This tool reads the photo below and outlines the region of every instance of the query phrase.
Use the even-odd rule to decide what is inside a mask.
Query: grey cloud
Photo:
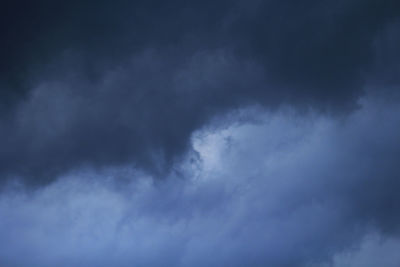
[[[398,31],[400,8],[398,1],[313,1],[200,1],[54,1],[3,1],[0,14],[0,266],[275,266],[364,266],[366,262],[378,264],[395,264],[400,220],[397,210],[400,205],[399,189],[400,119],[398,84],[399,56],[397,49],[400,39]]]
[[[368,81],[378,88],[383,84],[393,92],[397,91],[397,83],[392,81],[397,67],[396,62],[385,60],[396,56],[396,49],[386,49],[399,36],[393,27],[399,14],[398,1],[301,1],[271,1],[247,3],[243,1],[205,1],[189,4],[184,1],[120,1],[70,1],[63,3],[55,1],[5,1],[0,32],[3,40],[0,49],[3,60],[0,67],[1,105],[1,133],[0,172],[2,184],[15,176],[23,177],[27,184],[40,185],[53,181],[58,174],[85,165],[100,167],[131,163],[154,174],[164,175],[190,149],[190,135],[217,116],[242,107],[257,104],[270,108],[288,104],[301,109],[313,108],[325,112],[345,113],[354,108]]]
[[[341,121],[313,113],[300,115],[291,109],[275,113],[259,113],[260,124],[236,124],[210,132],[197,132],[193,138],[193,147],[200,157],[197,163],[187,158],[179,169],[185,180],[173,174],[166,180],[153,180],[135,169],[123,167],[96,171],[91,169],[72,172],[52,185],[27,193],[9,190],[0,197],[1,237],[0,259],[4,265],[71,266],[110,266],[205,266],[317,266],[343,263],[348,252],[355,263],[364,260],[353,249],[372,233],[390,241],[398,231],[399,219],[395,210],[400,201],[397,193],[399,168],[396,159],[400,151],[398,141],[399,107],[383,99],[365,98],[361,104],[363,108]],[[115,182],[120,177],[127,177],[132,183],[124,183],[121,189]],[[396,260],[396,254],[388,252],[386,258]]]
[[[325,266],[344,267],[348,267],[352,266],[356,267],[361,266],[369,267],[378,266],[384,266],[393,267],[397,266],[400,260],[397,254],[400,244],[398,239],[394,238],[390,238],[384,239],[378,235],[372,233],[363,238],[362,242],[358,245],[349,250],[335,256],[332,265],[327,265]]]
[[[151,49],[134,56],[127,69],[119,68],[109,72],[95,85],[82,83],[78,76],[76,83],[73,74],[71,79],[50,81],[41,84],[31,92],[29,98],[21,102],[10,119],[2,121],[3,148],[1,154],[1,169],[3,180],[14,175],[22,175],[30,184],[42,184],[52,180],[58,173],[84,165],[114,165],[130,163],[156,174],[161,174],[190,147],[190,134],[217,114],[221,114],[231,108],[234,100],[239,107],[238,97],[224,100],[224,92],[219,88],[229,82],[233,90],[247,86],[240,79],[254,77],[252,64],[242,65],[223,51],[211,55],[207,53],[196,56],[185,65],[171,70],[167,56]],[[243,76],[231,79],[232,71],[241,71]],[[204,91],[202,87],[213,87],[214,91]]]

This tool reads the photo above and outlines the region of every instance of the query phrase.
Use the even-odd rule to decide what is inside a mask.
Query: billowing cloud
[[[257,109],[243,110],[232,117],[236,119],[256,113],[256,122],[246,123],[234,120],[223,128],[205,128],[192,136],[194,150],[167,179],[149,179],[146,174],[129,167],[95,170],[88,168],[72,172],[51,185],[33,192],[19,191],[18,187],[10,187],[0,200],[1,230],[1,264],[8,266],[180,266],[321,266],[362,266],[364,262],[396,265],[398,241],[397,236],[400,219],[396,212],[400,199],[397,193],[399,168],[396,160],[400,152],[398,140],[400,112],[398,104],[382,99],[366,98],[360,102],[361,109],[340,121],[331,117],[312,112],[302,114],[285,108],[277,113]]]
[[[59,1],[38,0],[34,1],[3,1],[0,14],[0,266],[334,266],[397,266],[399,258],[393,253],[399,246],[400,205],[399,188],[400,129],[399,88],[400,5],[398,1],[347,0],[223,1]]]
[[[390,91],[397,91],[395,82],[398,37],[395,31],[399,13],[397,1],[386,1],[379,3],[372,1],[272,1],[248,3],[244,1],[206,1],[190,4],[183,1],[168,2],[122,1],[70,1],[62,3],[56,1],[16,2],[7,1],[2,9],[1,48],[2,61],[0,68],[1,104],[0,173],[3,183],[16,176],[33,185],[46,184],[63,172],[86,165],[99,166],[112,166],[129,163],[155,174],[164,175],[171,167],[190,147],[190,135],[214,118],[236,109],[255,104],[273,108],[287,104],[303,110],[311,107],[324,112],[344,113],[354,109],[357,101],[371,83],[378,88],[383,85]]]

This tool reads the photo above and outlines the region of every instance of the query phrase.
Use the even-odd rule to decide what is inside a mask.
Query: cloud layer
[[[399,12],[397,1],[303,1],[267,2],[223,1],[216,4],[210,1],[194,4],[177,1],[166,3],[122,0],[111,3],[107,1],[70,1],[66,3],[51,1],[22,2],[8,1],[4,4],[0,35],[5,41],[1,43],[2,62],[0,68],[1,103],[0,174],[3,183],[17,176],[32,185],[41,185],[52,181],[61,173],[87,164],[100,167],[131,163],[153,174],[165,175],[190,147],[190,135],[216,117],[236,109],[256,104],[271,108],[288,105],[301,109],[313,108],[323,112],[345,113],[354,109],[359,98],[370,84],[396,92],[397,46],[399,39],[396,30]]]
[[[400,129],[399,86],[400,2],[395,0],[378,1],[364,0],[208,1],[87,1],[86,1],[2,1],[0,12],[0,213],[0,266],[286,266],[303,267],[398,266],[400,207],[399,187]]]
[[[276,113],[257,110],[242,110],[240,114],[258,114],[256,123],[234,122],[227,127],[199,131],[191,138],[195,151],[165,180],[153,180],[137,170],[127,167],[100,170],[86,169],[70,173],[58,182],[37,191],[23,193],[16,188],[1,196],[0,204],[2,247],[0,257],[2,265],[11,266],[166,266],[323,266],[371,266],[364,263],[397,265],[395,249],[399,244],[397,236],[400,219],[396,212],[400,199],[397,193],[399,168],[397,161],[400,151],[398,141],[400,111],[397,104],[380,99],[368,99],[361,101],[362,108],[342,121],[312,113],[301,115],[289,108]],[[371,250],[378,255],[371,258]]]

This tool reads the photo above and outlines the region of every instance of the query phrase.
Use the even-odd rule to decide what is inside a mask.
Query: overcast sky
[[[52,1],[10,1],[1,3],[0,13],[0,266],[10,267],[29,266],[183,266],[377,267],[398,267],[400,263],[400,89],[400,2],[395,0],[316,0],[154,1],[102,0]]]

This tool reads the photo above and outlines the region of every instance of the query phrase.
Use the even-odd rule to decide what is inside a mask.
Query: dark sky
[[[357,266],[399,266],[400,200],[400,138],[400,52],[400,2],[394,0],[376,1],[370,0],[162,1],[94,1],[6,0],[0,7],[0,266],[330,266],[334,267]]]

